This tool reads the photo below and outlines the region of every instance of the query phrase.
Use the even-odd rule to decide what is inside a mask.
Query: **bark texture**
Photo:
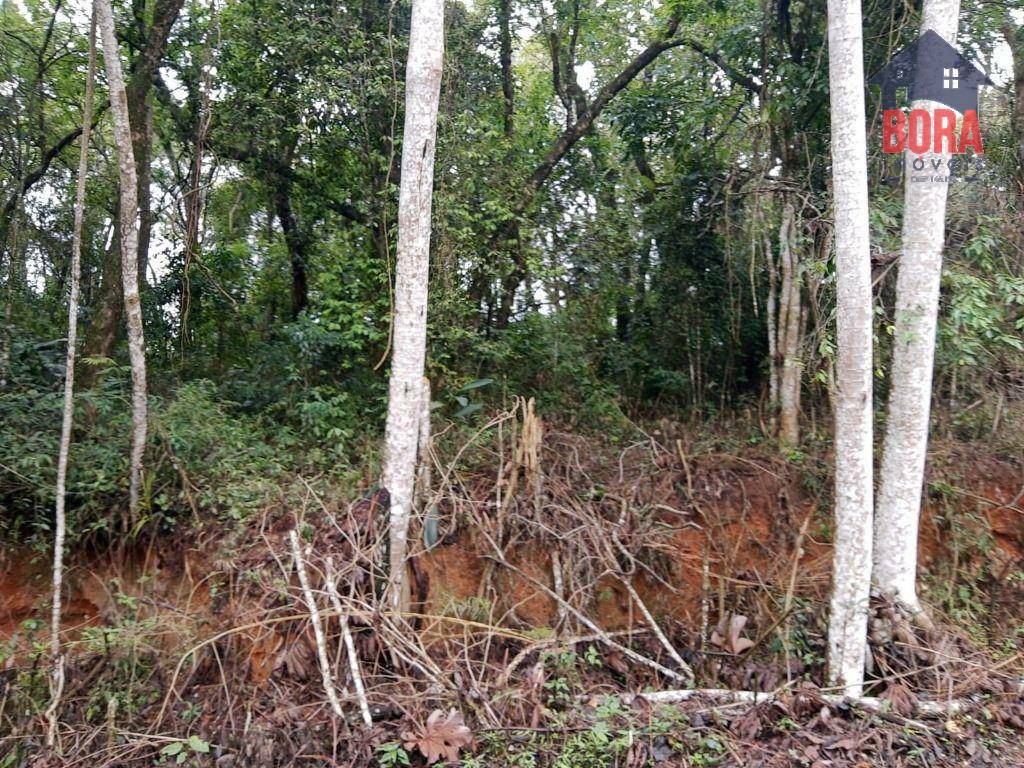
[[[928,438],[935,341],[944,240],[947,182],[933,180],[932,159],[948,160],[949,155],[923,154],[925,171],[913,171],[912,161],[918,157],[908,150],[905,156],[905,193],[901,255],[898,269],[892,370],[874,538],[874,579],[877,586],[913,612],[921,611],[916,591],[918,528]],[[924,0],[922,31],[931,29],[955,46],[960,0]],[[929,111],[942,105],[919,99],[911,107]]]
[[[804,321],[801,293],[801,277],[796,245],[796,215],[793,200],[787,200],[784,205],[779,234],[779,243],[781,274],[781,291],[777,322],[777,339],[775,350],[779,358],[778,384],[779,404],[779,439],[784,446],[796,446],[799,441],[799,424],[802,364],[801,360],[802,332]]]
[[[130,518],[134,521],[137,515],[140,495],[142,463],[147,433],[147,390],[143,324],[138,283],[138,263],[137,178],[127,97],[110,0],[95,0],[97,22],[103,47],[120,181],[119,225],[123,300],[126,320],[132,383],[132,427],[130,465]]]
[[[432,198],[437,119],[444,48],[444,0],[413,0],[406,80],[405,109],[398,218],[398,232],[393,330],[394,335],[385,441],[383,484],[390,494],[389,560],[390,572],[390,601],[395,608],[402,608],[408,532],[413,501],[417,448],[422,405],[426,339],[426,321]]]
[[[871,567],[873,482],[872,425],[872,306],[868,210],[867,161],[861,7],[859,0],[828,0],[829,69],[831,109],[831,135],[837,286],[837,341],[835,437],[835,523],[833,579],[829,624],[829,680],[847,695],[858,697],[862,694]]]

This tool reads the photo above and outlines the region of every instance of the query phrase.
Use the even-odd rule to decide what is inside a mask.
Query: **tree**
[[[132,433],[131,442],[129,515],[134,522],[138,511],[143,456],[146,443],[148,422],[147,390],[143,324],[138,282],[138,216],[137,200],[138,186],[128,102],[110,0],[95,0],[97,21],[103,48],[120,180],[119,229],[124,310],[126,319],[132,384]]]
[[[800,262],[797,246],[796,219],[795,206],[790,198],[784,202],[779,231],[779,261],[781,269],[781,284],[775,328],[769,328],[769,333],[775,332],[773,367],[778,384],[779,438],[783,447],[791,448],[799,444],[799,420],[802,371],[801,352],[803,331],[806,321],[806,309],[802,300]]]
[[[1013,64],[1013,109],[1011,117],[1011,129],[1013,140],[1013,149],[1011,157],[1016,159],[1015,167],[1017,171],[1015,180],[1018,205],[1018,209],[1024,209],[1024,22],[1017,22],[1008,10],[1003,17],[1001,32],[1010,50]]]
[[[74,406],[74,385],[81,264],[82,238],[90,133],[93,108],[93,95],[96,60],[96,16],[94,8],[90,25],[88,62],[83,110],[83,127],[77,176],[69,283],[67,343],[61,433],[57,468],[52,583],[52,601],[50,649],[54,665],[50,704],[47,709],[47,745],[52,749],[56,740],[57,714],[64,687],[64,659],[61,653],[60,639],[63,575],[63,560],[66,532],[66,482],[72,433]]]
[[[905,185],[901,251],[897,277],[892,368],[874,536],[874,581],[878,587],[916,615],[921,613],[916,587],[918,529],[928,440],[934,355],[945,230],[947,182],[934,180],[931,175],[914,181],[911,163],[917,157],[908,150],[905,154]],[[925,0],[921,30],[931,29],[954,45],[958,26],[959,0]],[[949,155],[923,154],[925,166],[930,168],[934,158],[948,160]],[[920,100],[913,103],[912,108],[930,110],[940,105]]]
[[[383,484],[390,494],[389,560],[391,604],[397,608],[404,607],[403,592],[408,530],[413,503],[417,446],[419,438],[426,346],[426,324],[432,200],[437,121],[444,52],[444,0],[414,0],[406,74],[406,91],[398,217],[398,234],[393,325],[393,346],[385,440]]]
[[[518,242],[519,220],[526,212],[556,167],[569,152],[591,129],[597,119],[612,100],[632,83],[634,79],[664,52],[683,45],[700,48],[698,44],[676,35],[682,16],[681,5],[672,11],[663,29],[612,78],[601,88],[590,102],[577,81],[576,64],[576,47],[579,34],[579,3],[573,5],[572,16],[567,30],[555,29],[547,32],[552,65],[553,87],[565,111],[565,128],[547,150],[542,159],[519,189],[510,210],[511,215],[498,229],[491,244]],[[513,252],[513,267],[502,280],[500,301],[497,316],[498,328],[506,327],[511,316],[515,295],[523,281],[529,276],[523,253],[520,249]]]
[[[873,493],[872,458],[872,306],[868,210],[867,159],[861,13],[860,0],[828,0],[829,77],[831,107],[832,167],[835,231],[837,343],[835,437],[835,519],[833,581],[829,625],[829,677],[832,684],[841,686],[848,695],[859,696],[862,690],[871,566],[871,528]]]
[[[127,110],[133,125],[131,136],[136,184],[135,200],[138,212],[137,247],[137,273],[141,272],[141,281],[145,282],[154,216],[151,207],[151,176],[153,132],[153,108],[151,96],[154,81],[167,48],[169,36],[185,0],[155,0],[150,22],[143,18],[144,4],[132,4],[136,24],[128,38],[130,51],[135,50],[126,86]],[[123,303],[121,265],[125,259],[119,248],[124,238],[116,232],[106,253],[102,269],[101,289],[96,313],[86,332],[83,353],[89,357],[111,357],[124,308]],[[85,368],[82,385],[91,386],[98,368]],[[115,218],[115,231],[122,219],[119,213]],[[119,209],[122,203],[119,196],[114,206]]]

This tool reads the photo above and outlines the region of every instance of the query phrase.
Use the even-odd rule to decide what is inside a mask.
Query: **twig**
[[[342,637],[346,648],[349,664],[357,699],[364,724],[368,727],[372,727],[373,722],[365,692],[357,654],[349,627],[348,616],[343,610],[336,584],[336,576],[332,557],[326,558],[327,577],[326,586],[332,605],[338,613],[341,626]]]
[[[559,598],[554,591],[504,559],[494,542],[489,541],[497,554],[488,557],[503,566],[511,570],[530,583],[547,594],[558,603],[562,605],[582,624],[592,631],[600,641],[612,648],[619,651],[629,658],[653,669],[668,677],[685,682],[689,682],[686,677],[631,649],[613,640],[597,625],[564,599]],[[485,531],[481,533],[490,540]]]
[[[800,695],[800,691],[792,691],[785,687],[769,692],[722,689],[688,689],[638,693],[633,698],[643,700],[651,704],[673,704],[700,697],[724,700],[731,703],[747,703],[758,704],[776,700],[782,693],[789,692]],[[849,697],[838,694],[829,694],[815,690],[811,695],[833,705],[842,704],[858,707],[879,713],[888,713],[892,705],[886,700],[871,696]],[[916,706],[920,713],[933,716],[948,716],[960,712],[964,706],[963,702],[955,700],[941,701],[917,701]]]
[[[344,717],[333,681],[318,609],[308,579],[303,560],[297,531],[293,529],[288,532],[295,566],[309,611],[316,641],[320,666],[325,690],[334,712],[340,718]]]
[[[629,580],[620,577],[619,581],[624,585],[633,601],[640,610],[654,634],[669,655],[684,673],[688,683],[692,685],[695,678],[693,671],[672,645]]]

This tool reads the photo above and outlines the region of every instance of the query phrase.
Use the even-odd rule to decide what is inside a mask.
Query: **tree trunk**
[[[1013,110],[1011,116],[1011,126],[1014,145],[1013,154],[1016,159],[1017,174],[1014,180],[1017,188],[1016,194],[1020,210],[1024,210],[1024,23],[1016,23],[1008,12],[1002,28],[1003,35],[1010,49],[1013,63]]]
[[[861,4],[859,0],[828,0],[829,67],[831,110],[831,141],[835,230],[837,298],[837,406],[835,414],[835,521],[833,579],[829,624],[829,681],[851,697],[862,694],[871,567],[871,529],[873,493],[872,402],[872,312],[865,115]]]
[[[390,494],[389,558],[390,574],[389,599],[396,609],[405,608],[404,582],[408,532],[413,498],[417,447],[423,391],[422,383],[425,363],[427,300],[432,197],[437,119],[444,50],[444,0],[413,0],[406,80],[405,110],[399,204],[394,315],[394,335],[384,453],[383,484]]]
[[[68,276],[69,288],[67,345],[61,433],[57,466],[53,562],[52,573],[52,602],[50,648],[53,662],[53,678],[51,686],[51,700],[47,710],[47,744],[51,749],[55,746],[57,729],[57,714],[64,686],[64,661],[61,651],[60,639],[63,574],[63,556],[66,531],[65,503],[66,499],[66,482],[74,412],[74,384],[83,222],[96,59],[96,16],[94,11],[90,27],[88,63],[83,111],[83,126],[75,198],[71,263]]]
[[[149,98],[155,73],[166,50],[169,34],[180,13],[184,0],[157,0],[142,48],[135,60],[126,89],[128,112],[134,122],[131,136],[136,178],[136,199],[139,212],[138,235],[138,268],[145,283],[153,218],[150,208],[150,179],[152,132],[152,109]],[[104,259],[100,289],[99,307],[87,330],[83,348],[83,357],[112,357],[123,312],[121,264],[122,260],[119,231],[115,231],[115,238]],[[95,369],[86,368],[80,378],[82,387],[90,387],[96,378]],[[120,193],[116,205],[115,218],[120,219]]]
[[[779,402],[779,380],[780,368],[778,352],[778,341],[779,337],[777,320],[778,308],[777,301],[778,297],[776,265],[770,236],[767,231],[763,235],[763,247],[768,269],[768,280],[766,318],[768,341],[770,427],[773,435],[777,427]]]
[[[934,351],[944,239],[947,182],[931,180],[912,169],[913,155],[907,150],[905,157],[905,195],[901,254],[898,270],[892,371],[874,538],[874,579],[877,586],[913,613],[921,612],[916,590],[918,527],[928,438]],[[921,31],[932,29],[950,43],[955,44],[960,0],[925,0]],[[915,101],[912,108],[931,110],[939,106],[935,102]],[[930,152],[923,155],[926,169],[930,169],[932,158],[939,157]]]
[[[120,186],[120,206],[119,215],[122,287],[126,320],[132,383],[132,433],[130,463],[130,494],[129,515],[133,522],[137,519],[141,482],[142,463],[147,433],[147,389],[143,326],[138,280],[137,178],[127,98],[110,0],[95,0],[96,17],[102,43],[110,98],[114,140],[117,152]]]
[[[7,273],[4,289],[5,296],[3,317],[0,321],[0,390],[5,389],[9,381],[13,314],[13,306],[18,292],[16,287],[21,270],[18,263],[20,256],[19,242],[20,208],[16,204],[9,231],[5,235],[5,239],[0,242],[0,246],[6,246],[8,255],[7,266]]]
[[[273,198],[275,213],[281,227],[289,257],[292,281],[291,319],[295,320],[308,305],[308,280],[307,276],[308,248],[308,240],[300,228],[292,207],[290,183],[281,181],[275,190]]]
[[[779,234],[781,277],[781,291],[778,318],[778,338],[776,350],[781,360],[781,370],[779,374],[780,441],[785,446],[791,447],[799,444],[799,425],[802,363],[801,356],[803,317],[801,282],[795,238],[796,216],[793,201],[787,200],[784,205]]]
[[[134,118],[132,137],[137,176],[139,220],[138,249],[139,270],[141,279],[145,284],[152,228],[154,217],[151,208],[151,155],[153,128],[153,108],[149,97],[152,90],[153,77],[165,52],[170,32],[180,13],[185,0],[156,0],[153,11],[153,20],[149,26],[143,46],[130,73],[127,89],[129,112]]]
[[[97,309],[86,331],[83,347],[83,357],[90,358],[97,357],[110,358],[113,354],[123,313],[123,292],[121,284],[121,246],[120,201],[115,201],[113,228],[113,235],[110,246],[103,251],[98,298],[94,303]],[[79,376],[80,386],[84,389],[90,389],[97,381],[102,370],[98,367],[86,365]]]
[[[498,16],[499,28],[500,54],[499,54],[502,78],[503,106],[503,117],[504,133],[506,137],[512,137],[514,128],[514,84],[512,68],[511,0],[499,0]]]

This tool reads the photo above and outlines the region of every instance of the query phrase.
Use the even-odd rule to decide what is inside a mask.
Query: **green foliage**
[[[183,764],[193,755],[197,757],[210,753],[210,744],[194,734],[189,736],[187,740],[178,740],[170,742],[160,749],[159,754],[162,758],[157,762],[161,764],[168,760],[176,764]]]
[[[411,765],[410,756],[401,743],[396,741],[383,744],[377,748],[377,760],[379,768],[397,768]]]
[[[427,365],[438,417],[471,429],[515,396],[535,396],[543,419],[625,440],[638,419],[712,418],[749,411],[751,442],[768,433],[768,293],[777,271],[783,195],[799,203],[797,238],[807,331],[802,350],[805,411],[826,425],[835,348],[825,2],[810,0],[775,9],[751,0],[641,4],[619,0],[583,4],[555,0],[539,15],[513,3],[512,114],[506,125],[495,3],[449,4],[432,223]],[[152,414],[143,515],[135,529],[209,517],[244,520],[302,471],[337,473],[373,457],[386,403],[397,232],[397,200],[410,3],[229,0],[216,10],[191,5],[171,28],[152,102],[154,242],[143,289]],[[76,141],[60,144],[45,171],[39,164],[80,121],[85,55],[84,17],[68,16],[51,0],[28,0],[2,6],[0,65],[0,286],[0,350],[11,350],[0,400],[0,534],[45,539],[51,524],[63,360]],[[935,383],[940,392],[983,405],[957,414],[958,432],[975,437],[1018,409],[1017,376],[1024,363],[1021,245],[1018,144],[1008,112],[994,100],[983,112],[992,179],[951,189]],[[128,421],[124,344],[119,338],[100,365],[99,383],[78,394],[68,499],[73,537],[124,531]],[[110,279],[117,176],[106,119],[95,131],[84,219],[82,334],[94,331]],[[878,406],[884,401],[903,205],[902,187],[872,183],[871,248],[885,266],[876,272]],[[678,38],[701,43],[666,49],[617,94],[539,184],[530,183],[563,134],[675,11],[682,10]],[[908,4],[884,3],[865,18],[865,66],[872,72],[913,37],[920,15]],[[1000,11],[966,10],[960,44],[977,59],[1004,36]],[[118,17],[129,72],[139,63],[138,19]],[[292,296],[298,271],[307,279],[308,306],[294,315]],[[195,241],[186,249],[189,200],[202,202]],[[872,139],[871,179],[882,181],[885,159]],[[198,145],[201,195],[189,196]],[[18,186],[37,167],[42,172],[28,196]],[[869,115],[877,107],[878,90],[869,89]]]
[[[332,471],[341,471],[336,452],[310,446],[288,427],[245,413],[234,403],[219,398],[212,382],[200,380],[183,385],[168,397],[151,397],[151,429],[146,461],[144,516],[134,530],[148,523],[170,522],[183,516],[242,520],[278,497],[292,472],[321,456]],[[72,446],[68,485],[69,537],[115,533],[124,522],[120,514],[111,514],[125,502],[129,427],[126,372],[118,368],[108,372],[100,387],[76,397],[76,432]],[[0,493],[9,512],[3,519],[4,537],[46,534],[52,517],[55,467],[59,434],[61,400],[57,392],[21,389],[0,393]],[[320,401],[316,390],[301,404],[300,413],[314,417],[321,432],[311,431],[310,438],[318,441],[351,423],[348,411],[335,401]]]

